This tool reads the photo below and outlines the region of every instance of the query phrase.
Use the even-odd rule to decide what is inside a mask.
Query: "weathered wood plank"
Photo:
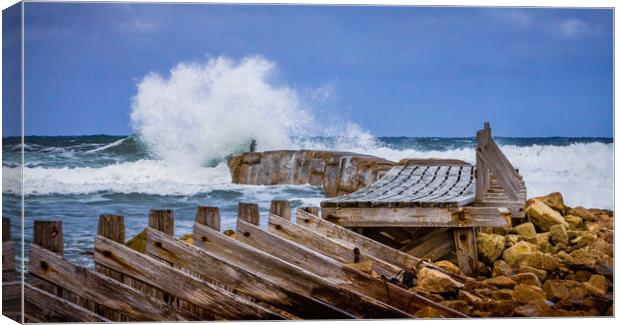
[[[79,296],[110,308],[126,315],[135,320],[191,320],[175,310],[145,295],[133,288],[102,275],[90,271],[83,267],[74,265],[56,254],[35,244],[31,244],[29,254],[29,273],[52,283],[57,284]]]
[[[260,216],[259,208],[257,204],[240,202],[238,205],[238,217],[251,223],[257,225],[259,224]]]
[[[455,246],[456,246],[456,254],[459,267],[466,275],[476,275],[478,267],[478,259],[476,239],[476,233],[474,228],[454,228],[453,230]]]
[[[226,236],[201,224],[195,223],[193,235],[195,245],[231,263],[247,270],[272,282],[278,283],[303,295],[307,295],[361,318],[399,318],[408,316],[404,313],[376,300],[343,287],[338,283],[328,278],[324,278],[244,243]]]
[[[29,319],[47,323],[52,322],[111,322],[111,321],[95,313],[80,306],[62,299],[38,288],[34,287],[27,283],[24,283],[24,289],[25,313]]]
[[[240,292],[270,304],[275,307],[305,319],[334,319],[351,318],[351,315],[315,299],[309,295],[305,296],[295,292],[276,282],[271,282],[265,278],[254,274],[250,271],[237,266],[207,251],[180,241],[151,228],[147,228],[147,252],[151,255],[167,261],[176,267],[214,282],[231,288],[236,292]]]
[[[5,217],[3,217],[2,220],[2,240],[3,242],[12,240],[11,239],[11,223],[9,218]]]
[[[331,239],[342,243],[354,245],[364,251],[368,254],[392,264],[400,267],[406,270],[414,270],[418,267],[427,267],[444,272],[459,281],[463,282],[466,280],[458,275],[446,272],[442,269],[415,256],[410,255],[382,244],[350,230],[333,223],[324,220],[317,216],[302,210],[297,209],[296,224],[304,228],[312,230],[322,234]]]
[[[291,213],[290,202],[286,200],[272,200],[271,202],[270,209],[270,213],[279,216],[284,219],[291,220]]]
[[[238,218],[237,231],[243,235],[236,238],[248,244],[258,248],[270,254],[306,269],[320,276],[341,281],[342,286],[383,302],[406,313],[414,313],[421,308],[430,306],[446,316],[453,317],[466,317],[465,315],[427,299],[412,292],[391,284],[387,280],[383,281],[374,278],[369,275],[309,249],[298,244],[276,236]]]
[[[149,212],[149,227],[162,231],[170,235],[174,235],[174,214],[172,210],[168,209],[156,210],[158,209],[151,209]]]
[[[363,208],[322,208],[322,215],[323,218],[345,227],[476,227],[480,226],[503,227],[509,226],[510,211],[502,208],[488,207],[463,207],[461,208],[375,208],[371,209]]]
[[[125,246],[103,237],[97,236],[95,244],[95,252],[94,259],[95,263],[102,265],[144,282],[168,293],[212,312],[215,317],[222,319],[282,319],[283,317],[231,293],[167,265],[139,253]]]
[[[408,254],[419,257],[425,260],[429,260],[434,261],[439,259],[449,253],[453,251],[455,247],[452,233],[449,228],[436,228],[425,235],[419,238],[403,249],[402,250]]]
[[[8,317],[17,322],[22,322],[22,311],[21,294],[22,282],[14,281],[7,281],[3,279],[2,286],[2,314],[7,317]]]
[[[62,221],[46,221],[34,220],[34,226],[33,243],[51,251],[57,253],[62,256],[64,251],[64,245],[62,227]]]
[[[221,230],[221,222],[219,208],[215,207],[203,206],[198,206],[197,209],[195,219],[199,223],[207,225],[210,227],[219,231]]]
[[[15,241],[3,241],[2,244],[2,271],[11,271],[15,272],[16,265],[15,260]]]
[[[297,243],[314,250],[324,255],[332,258],[344,264],[357,263],[368,260],[372,261],[374,271],[389,278],[395,277],[402,269],[372,256],[368,255],[357,247],[351,247],[330,239],[309,229],[305,229],[294,224],[287,220],[274,215],[270,215],[268,226],[269,231],[283,238]]]

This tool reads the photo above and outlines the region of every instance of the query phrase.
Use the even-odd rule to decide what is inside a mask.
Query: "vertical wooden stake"
[[[174,222],[173,211],[169,209],[161,210],[151,209],[149,212],[149,227],[156,229],[172,236],[174,235]]]
[[[260,221],[260,217],[258,205],[253,203],[246,203],[240,202],[238,206],[238,218],[247,222],[258,226]]]
[[[124,244],[125,242],[125,232],[124,217],[120,215],[101,215],[99,219],[98,228],[98,235],[111,239],[119,243]]]
[[[195,221],[199,223],[207,226],[218,231],[221,231],[221,219],[220,215],[219,208],[215,207],[203,206],[198,206],[196,212]]]
[[[291,213],[290,202],[287,200],[272,200],[271,203],[270,209],[270,213],[290,221],[291,219]]]
[[[11,233],[10,231],[11,223],[9,218],[3,217],[2,220],[2,240],[3,242],[12,240],[11,239]]]
[[[302,210],[316,216],[320,216],[320,208],[318,207],[301,207]]]
[[[62,221],[46,221],[34,220],[34,232],[33,243],[58,254],[62,256],[64,253],[63,244],[64,246],[63,238],[62,225]]]
[[[478,259],[476,239],[476,233],[474,228],[453,228],[453,231],[456,249],[456,254],[459,268],[467,275],[477,275],[478,263]]]

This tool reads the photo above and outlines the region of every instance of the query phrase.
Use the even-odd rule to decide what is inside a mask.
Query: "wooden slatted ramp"
[[[405,159],[387,172],[381,179],[367,187],[346,195],[321,201],[322,218],[339,225],[353,229],[394,248],[398,248],[417,256],[435,260],[454,253],[460,267],[466,274],[475,274],[477,268],[476,227],[507,227],[512,225],[513,219],[518,223],[524,215],[522,210],[526,200],[526,188],[523,179],[501,151],[492,138],[489,124],[485,123],[484,128],[477,133],[476,167],[461,160],[441,159]]]

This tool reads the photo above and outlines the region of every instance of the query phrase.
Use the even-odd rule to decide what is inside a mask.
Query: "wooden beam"
[[[193,234],[194,244],[216,256],[268,280],[275,283],[279,283],[283,286],[302,295],[309,296],[347,312],[357,317],[374,319],[383,318],[401,318],[411,316],[376,300],[343,287],[329,278],[324,278],[244,243],[226,236],[201,224],[195,223]],[[244,236],[240,232],[239,236]]]
[[[507,227],[510,213],[507,209],[492,207],[464,207],[460,208],[323,208],[323,218],[345,227],[476,227],[480,226],[501,227]]]
[[[400,267],[406,270],[414,270],[419,267],[426,267],[441,271],[448,274],[456,280],[462,282],[467,280],[458,275],[449,273],[431,263],[429,263],[415,256],[410,255],[382,244],[352,231],[348,229],[322,219],[317,216],[298,209],[296,219],[297,225],[318,232],[331,239],[346,244],[354,245],[364,251],[368,254],[392,264]]]
[[[240,292],[304,319],[334,319],[351,318],[351,315],[315,299],[309,295],[305,296],[291,290],[277,282],[271,282],[267,279],[234,264],[227,262],[224,258],[220,258],[208,251],[192,246],[156,230],[147,228],[147,250],[148,254],[167,261],[176,267],[199,277],[228,287],[236,292]]]
[[[295,242],[336,260],[343,264],[356,263],[369,260],[372,261],[374,271],[387,277],[388,279],[396,276],[403,269],[376,258],[368,255],[358,247],[348,246],[328,238],[311,230],[305,229],[298,226],[285,219],[279,217],[275,215],[269,215],[268,231],[282,238]]]
[[[2,272],[8,271],[15,272],[16,265],[15,260],[15,241],[6,241],[2,243]]]
[[[383,302],[408,314],[414,314],[417,310],[430,306],[446,316],[453,317],[467,317],[462,314],[388,282],[376,279],[367,274],[329,258],[303,246],[279,237],[264,231],[258,227],[238,218],[237,227],[238,232],[242,234],[237,239],[277,257],[299,266],[322,277],[338,279],[342,286]]]
[[[85,308],[62,299],[27,283],[24,283],[24,289],[25,313],[29,319],[47,323],[54,322],[111,322],[111,320],[105,318]]]
[[[30,274],[57,285],[79,296],[122,313],[135,320],[191,320],[175,310],[144,294],[131,287],[100,274],[92,272],[83,267],[74,265],[56,254],[35,244],[31,244],[29,254],[29,270]]]
[[[454,228],[453,230],[455,246],[456,246],[456,254],[459,267],[466,275],[476,275],[478,267],[478,259],[476,239],[476,233],[474,228]]]
[[[283,319],[283,317],[227,291],[190,275],[145,255],[139,253],[125,246],[98,235],[95,242],[95,252],[94,259],[95,263],[105,266],[160,289],[172,295],[211,312],[217,319],[236,319],[240,320],[263,319]]]
[[[402,250],[408,254],[419,257],[425,260],[435,261],[441,258],[447,254],[453,251],[455,247],[452,233],[449,228],[436,228],[413,242]]]
[[[63,243],[62,221],[48,221],[34,220],[34,228],[33,243],[62,256],[64,251],[63,247],[64,241]]]
[[[124,217],[120,215],[101,215],[99,219],[98,226],[98,230],[97,234],[104,237],[108,238],[120,243],[125,243],[125,232]]]
[[[239,218],[248,222],[255,225],[259,225],[260,217],[259,208],[257,204],[251,203],[246,203],[240,202],[238,205],[238,218]]]
[[[205,206],[198,206],[196,212],[195,221],[208,226],[221,232],[221,224],[220,213],[219,208],[215,207]]]
[[[290,202],[286,200],[272,200],[271,203],[270,209],[270,213],[285,219],[287,220],[291,220],[291,213]]]
[[[301,210],[306,212],[320,217],[320,207],[301,207],[297,209],[300,210]]]
[[[11,228],[10,230],[11,224],[10,219],[6,217],[3,217],[2,220],[2,241],[10,241],[11,239]]]
[[[2,314],[7,317],[8,317],[17,322],[23,323],[22,316],[23,312],[22,305],[22,281],[2,281]]]
[[[170,235],[174,235],[174,215],[172,210],[168,209],[163,210],[159,210],[151,209],[149,212],[149,227],[159,230]]]

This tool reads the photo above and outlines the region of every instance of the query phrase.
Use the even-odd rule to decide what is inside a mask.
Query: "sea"
[[[98,216],[102,214],[119,214],[125,217],[127,239],[138,233],[147,225],[148,209],[173,208],[175,220],[175,236],[190,233],[197,205],[219,206],[222,217],[222,229],[235,229],[237,202],[257,202],[264,216],[272,199],[290,199],[293,208],[304,206],[317,206],[325,196],[320,188],[309,185],[254,186],[232,184],[225,157],[208,159],[201,164],[182,164],[177,160],[168,160],[156,156],[137,134],[129,136],[98,135],[80,136],[27,136],[24,140],[25,167],[23,171],[25,207],[25,243],[30,243],[34,220],[62,220],[66,258],[81,265],[92,266],[91,253],[97,229]],[[541,195],[556,191],[562,192],[567,205],[613,209],[613,138],[509,138],[495,137],[496,143],[525,178],[529,197]],[[420,158],[424,157],[455,158],[475,163],[475,138],[461,138],[378,137],[364,140],[364,145],[354,142],[344,145],[342,139],[326,137],[297,139],[296,146],[305,148],[345,150],[378,156],[395,161],[405,158]],[[19,231],[19,207],[21,203],[20,178],[21,138],[3,137],[3,187],[2,192],[3,216],[11,218],[14,237]]]

